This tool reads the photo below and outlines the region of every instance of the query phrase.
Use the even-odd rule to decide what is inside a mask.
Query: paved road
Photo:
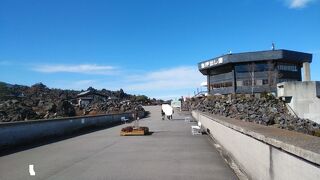
[[[120,129],[126,125],[123,125],[87,134],[61,141],[1,157],[0,158],[0,180],[35,179],[54,179],[69,180],[73,179],[78,180],[82,179],[87,180],[126,180],[143,180],[147,179],[154,180],[164,180],[179,179],[184,180],[201,179],[237,179],[234,173],[224,161],[205,135],[192,136],[190,129],[191,123],[184,122],[183,115],[174,114],[174,120],[170,121],[166,120],[162,121],[160,117],[160,106],[145,108],[151,112],[151,116],[140,121],[140,125],[147,126],[155,133],[149,136],[123,137],[119,136]],[[35,176],[29,176],[29,164],[33,164],[36,174]]]

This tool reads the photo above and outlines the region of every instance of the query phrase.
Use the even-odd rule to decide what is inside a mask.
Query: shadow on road
[[[145,117],[143,118],[147,118],[151,116],[149,115],[152,114],[148,111],[145,111]]]
[[[83,135],[110,128],[116,126],[121,125],[119,124],[114,124],[114,125],[102,127],[94,127],[84,128],[76,132],[63,135],[55,137],[48,137],[39,139],[35,142],[27,142],[21,145],[6,147],[0,147],[0,157],[19,152],[45,145],[68,139]]]

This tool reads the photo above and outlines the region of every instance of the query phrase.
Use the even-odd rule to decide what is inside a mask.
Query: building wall
[[[318,123],[320,123],[320,113],[319,109],[320,105],[320,94],[318,93],[320,88],[320,82],[318,81],[307,81],[303,82],[297,81],[295,82],[287,82],[279,83],[277,86],[277,96],[286,100],[287,105],[289,106],[293,115],[296,115],[301,118],[305,118],[309,119]]]

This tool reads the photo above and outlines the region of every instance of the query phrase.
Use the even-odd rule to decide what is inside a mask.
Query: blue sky
[[[249,51],[266,50],[271,49],[271,43],[275,42],[277,48],[309,52],[314,54],[311,70],[313,80],[320,80],[320,0],[314,0],[205,0],[36,0],[0,0],[0,81],[16,84],[32,85],[37,82],[42,82],[51,88],[76,89],[85,89],[90,86],[100,89],[104,88],[114,90],[122,88],[127,92],[137,94],[145,94],[151,97],[162,98],[178,97],[182,95],[192,95],[194,91],[205,79],[199,72],[196,66],[198,62],[227,53],[230,49],[233,53]]]

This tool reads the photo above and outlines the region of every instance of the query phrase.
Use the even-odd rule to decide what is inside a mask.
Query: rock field
[[[228,96],[215,96],[192,98],[185,102],[186,106],[191,110],[197,110],[210,113],[217,115],[228,117],[240,120],[252,122],[268,126],[273,126],[278,127],[284,129],[291,130],[311,135],[320,136],[320,125],[310,120],[306,119],[302,119],[294,116],[290,114],[285,104],[281,101],[277,99],[272,96],[267,96],[260,98],[250,97],[242,95],[230,95]]]
[[[118,91],[112,91],[104,89],[100,90],[97,90],[91,87],[86,90],[94,92],[113,98],[107,100],[97,96],[94,97],[92,101],[86,106],[79,106],[77,98],[77,95],[83,91],[66,90],[56,89],[51,89],[47,87],[42,83],[38,83],[30,87],[18,85],[11,85],[6,83],[0,82],[0,122],[25,121],[25,120],[44,119],[78,116],[127,112],[131,111],[135,109],[143,110],[142,105],[147,105],[157,103],[155,99],[150,99],[145,96],[137,96],[124,93],[122,89]]]

